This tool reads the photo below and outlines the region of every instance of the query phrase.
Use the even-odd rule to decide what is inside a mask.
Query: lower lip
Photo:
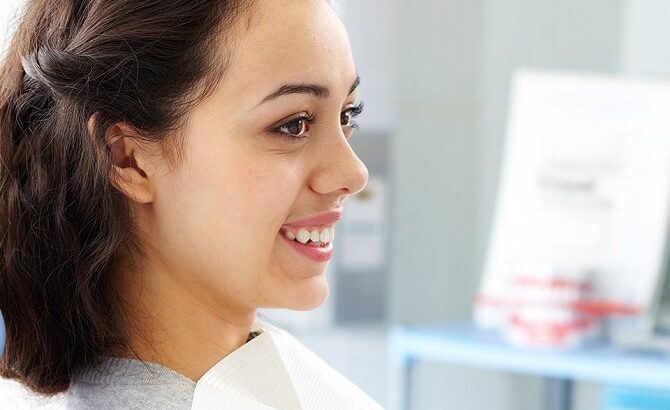
[[[316,262],[328,262],[332,258],[333,254],[333,245],[331,241],[327,246],[323,247],[316,247],[308,245],[304,245],[294,240],[289,239],[282,233],[278,233],[291,247],[297,251],[302,255]]]

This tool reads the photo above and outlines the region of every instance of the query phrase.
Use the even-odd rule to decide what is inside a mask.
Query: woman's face
[[[319,0],[286,0],[257,3],[250,26],[235,31],[233,55],[225,74],[214,93],[191,112],[185,139],[184,160],[174,167],[164,166],[164,170],[155,181],[155,195],[148,225],[148,243],[152,257],[165,273],[164,284],[191,293],[193,299],[211,306],[227,306],[237,309],[254,309],[258,307],[285,307],[298,310],[311,309],[321,304],[329,292],[324,272],[328,257],[327,246],[319,261],[309,257],[297,249],[305,246],[282,236],[287,224],[331,211],[341,211],[343,202],[366,185],[368,174],[366,168],[352,150],[349,140],[353,130],[351,116],[355,113],[357,74],[345,29],[327,2]],[[309,232],[336,227],[333,220],[303,226]],[[290,229],[299,235],[299,226]]]

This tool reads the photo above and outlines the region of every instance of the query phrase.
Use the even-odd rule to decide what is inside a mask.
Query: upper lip
[[[338,210],[331,211],[305,218],[289,222],[283,225],[289,227],[303,227],[321,225],[332,225],[336,222],[341,219],[342,212]]]

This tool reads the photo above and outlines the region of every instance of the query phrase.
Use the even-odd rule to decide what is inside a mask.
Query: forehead
[[[326,0],[267,0],[258,2],[254,5],[249,26],[237,29],[232,38],[232,57],[223,80],[227,94],[234,91],[244,92],[244,94],[265,93],[288,82],[312,82],[321,84],[335,90],[348,89],[357,74],[346,31],[340,20]]]

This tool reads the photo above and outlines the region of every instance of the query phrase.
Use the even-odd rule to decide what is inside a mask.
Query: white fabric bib
[[[361,390],[308,349],[289,333],[264,321],[256,320],[251,330],[263,332],[227,356],[216,364],[197,382],[192,406],[192,410],[226,409],[247,410],[377,410],[382,408]]]

